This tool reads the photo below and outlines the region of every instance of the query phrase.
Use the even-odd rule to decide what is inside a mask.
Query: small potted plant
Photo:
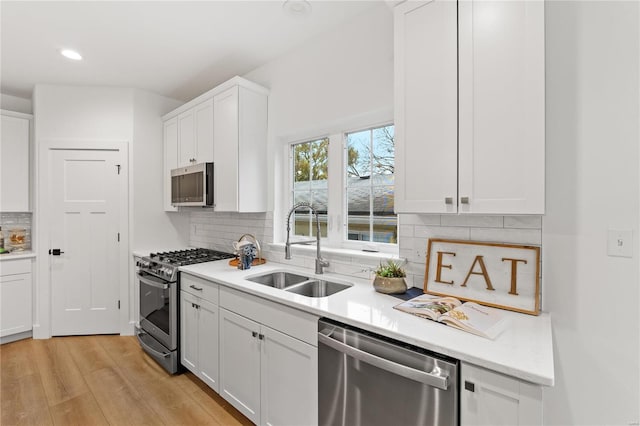
[[[402,267],[405,261],[399,262],[390,259],[385,263],[381,263],[375,271],[375,278],[373,284],[376,291],[387,294],[398,294],[406,292],[407,288],[405,280],[406,274]]]

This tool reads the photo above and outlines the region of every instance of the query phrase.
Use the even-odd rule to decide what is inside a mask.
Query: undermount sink
[[[353,284],[334,282],[316,278],[309,277],[285,271],[277,271],[245,278],[250,281],[304,296],[317,298],[329,296],[351,287]]]
[[[326,297],[351,287],[352,285],[322,280],[311,280],[306,282],[286,288],[285,291],[294,293],[309,297]]]
[[[273,272],[265,274],[247,278],[247,280],[268,286],[280,289],[304,282],[309,280],[309,278],[304,276],[288,272],[281,271],[277,272]]]

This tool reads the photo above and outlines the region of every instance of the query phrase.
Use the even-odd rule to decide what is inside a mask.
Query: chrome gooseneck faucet
[[[315,214],[316,224],[316,234],[317,256],[315,262],[315,274],[323,274],[323,268],[329,266],[329,262],[321,258],[320,237],[320,225],[318,212],[309,202],[301,202],[294,205],[290,210],[287,217],[287,237],[285,247],[285,259],[291,259],[291,245],[296,244],[306,244],[313,243],[313,240],[290,242],[290,219],[293,212],[302,207],[306,208]]]

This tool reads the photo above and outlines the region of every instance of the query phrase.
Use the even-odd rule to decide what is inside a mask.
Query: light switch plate
[[[607,246],[607,254],[610,256],[623,257],[627,257],[631,258],[633,255],[633,234],[632,230],[624,230],[608,229]]]

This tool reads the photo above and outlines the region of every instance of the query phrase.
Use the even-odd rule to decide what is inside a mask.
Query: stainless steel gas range
[[[139,327],[136,328],[136,334],[142,348],[164,368],[171,374],[178,372],[179,356],[179,307],[178,270],[180,266],[232,258],[234,254],[200,248],[158,253],[153,253],[146,257],[141,258],[137,263],[137,275],[139,283],[140,315]]]

